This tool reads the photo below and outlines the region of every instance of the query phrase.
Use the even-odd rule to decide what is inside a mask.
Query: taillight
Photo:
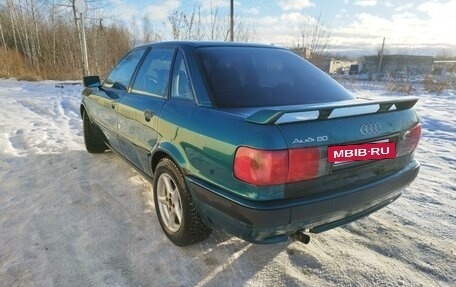
[[[288,182],[294,182],[308,179],[317,177],[319,172],[320,160],[320,148],[312,148],[290,149],[289,152],[289,161]]]
[[[234,162],[234,173],[235,177],[243,181],[256,185],[266,185],[281,184],[285,182],[287,178],[288,168],[288,152],[285,150],[272,151],[255,149],[246,147],[241,147],[237,150]]]
[[[238,179],[245,182],[256,185],[268,185],[281,184],[300,181],[314,178],[326,173],[327,169],[326,153],[321,152],[321,148],[307,148],[284,150],[261,150],[245,147],[240,147],[236,152],[234,163],[234,176]]]
[[[411,153],[415,150],[418,145],[421,135],[421,125],[419,124],[407,131],[405,133],[402,137],[399,138],[397,148],[397,156],[400,156],[405,155]]]

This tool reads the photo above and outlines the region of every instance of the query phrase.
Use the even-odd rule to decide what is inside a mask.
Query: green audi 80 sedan
[[[319,233],[363,217],[393,202],[417,176],[419,164],[413,157],[421,135],[419,116],[413,108],[418,98],[404,97],[376,101],[358,100],[333,79],[305,60],[287,49],[266,45],[218,42],[162,42],[136,47],[125,55],[102,83],[98,76],[83,77],[84,88],[80,107],[86,150],[91,153],[101,153],[109,149],[120,155],[152,182],[156,213],[164,233],[175,245],[184,246],[198,242],[208,237],[213,227],[218,227],[249,242],[264,244],[275,243],[293,239],[308,243],[310,233]]]

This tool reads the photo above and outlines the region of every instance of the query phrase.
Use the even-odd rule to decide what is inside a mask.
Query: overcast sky
[[[325,19],[325,23],[332,32],[333,50],[343,52],[363,54],[375,53],[381,47],[382,39],[386,36],[386,48],[390,53],[431,54],[435,55],[444,52],[456,55],[456,35],[453,31],[456,27],[456,0],[434,0],[430,1],[418,0],[411,1],[407,0],[399,1],[388,0],[384,1],[370,0],[283,0],[274,1],[257,0],[235,0],[235,14],[240,17],[244,23],[250,25],[255,31],[254,41],[258,42],[285,46],[289,47],[299,42],[299,26],[305,21],[306,17],[317,17],[322,14]],[[163,1],[153,0],[146,1],[134,0],[111,0],[112,4],[109,9],[111,13],[128,22],[148,16],[157,32],[164,34],[165,39],[171,39],[167,16],[175,10],[191,12],[195,6],[200,6],[203,10],[218,7],[221,14],[228,15],[230,0],[167,0]]]

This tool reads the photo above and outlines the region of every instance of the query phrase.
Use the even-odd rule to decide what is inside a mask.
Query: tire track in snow
[[[74,141],[82,144],[81,134],[82,125],[78,113],[80,97],[70,96],[65,89],[57,89],[59,90],[49,92],[51,96],[40,94],[34,97],[24,98],[17,95],[10,95],[10,107],[16,106],[23,111],[18,115],[10,115],[23,126],[22,130],[26,136],[22,139],[22,143],[29,145],[24,148],[20,145],[17,153],[26,155],[25,150],[30,150],[37,153],[56,152],[64,151],[68,149],[68,145],[74,145]],[[18,143],[17,138],[12,138],[13,144]],[[25,89],[20,92],[27,92]]]
[[[46,250],[49,271],[51,275],[55,286],[94,286],[90,275],[91,271],[87,267],[83,259],[78,255],[81,251],[75,240],[83,234],[84,230],[83,226],[79,223],[84,216],[78,208],[73,208],[72,203],[79,193],[71,183],[73,182],[74,173],[71,169],[74,160],[73,156],[58,155],[55,160],[52,156],[50,161],[49,159],[50,170],[57,171],[57,170],[66,171],[62,174],[69,184],[65,185],[60,184],[58,173],[54,173],[58,178],[39,177],[35,178],[35,185],[42,194],[55,202],[49,203],[43,202],[42,209],[32,220],[33,225],[36,226],[39,236]]]

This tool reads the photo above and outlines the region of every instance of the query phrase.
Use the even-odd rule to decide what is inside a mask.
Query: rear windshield
[[[223,108],[235,108],[269,106],[295,105],[336,101],[354,99],[351,95],[339,84],[323,72],[292,52],[287,50],[272,48],[248,47],[206,47],[197,49],[197,55],[206,80],[210,87],[216,106]]]

